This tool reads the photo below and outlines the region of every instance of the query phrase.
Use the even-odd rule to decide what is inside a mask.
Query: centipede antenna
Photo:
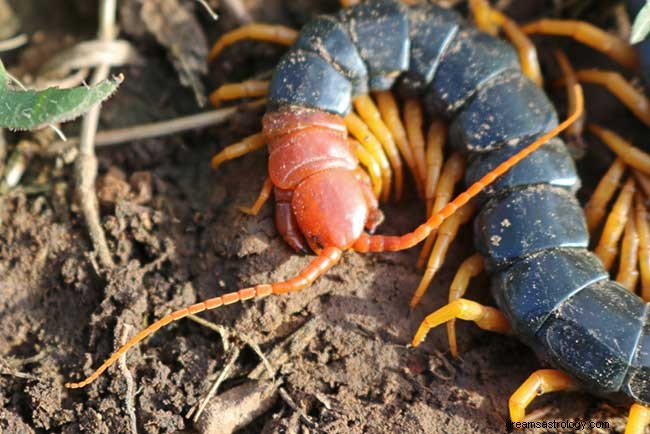
[[[584,107],[584,99],[581,86],[577,85],[574,89],[577,102],[575,111],[565,120],[561,124],[506,160],[467,189],[438,212],[434,214],[424,223],[411,232],[400,236],[370,235],[366,233],[362,234],[354,244],[353,249],[360,252],[400,251],[414,246],[421,242],[434,230],[440,227],[443,221],[454,213],[502,175],[522,160],[545,144],[548,140],[556,136],[563,131],[583,113]]]
[[[559,66],[562,71],[563,79],[566,87],[568,111],[573,111],[576,105],[575,97],[572,91],[573,87],[579,83],[576,73],[567,56],[562,50],[556,50],[555,56]],[[582,138],[585,124],[585,117],[582,116],[568,128],[566,134],[573,145],[581,149],[586,147]]]
[[[83,381],[66,383],[64,387],[74,389],[84,387],[96,379],[122,355],[128,350],[161,328],[190,314],[194,314],[250,299],[263,297],[273,294],[280,294],[298,291],[310,285],[319,277],[325,273],[341,259],[342,252],[339,248],[329,247],[322,250],[319,255],[296,276],[288,280],[271,284],[262,284],[221,295],[192,305],[173,312],[159,319],[133,337],[110,356],[105,362]]]

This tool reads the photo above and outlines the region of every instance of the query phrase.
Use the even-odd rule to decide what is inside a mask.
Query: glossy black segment
[[[359,55],[357,49],[344,26],[334,18],[329,16],[319,16],[304,26],[293,48],[315,52],[345,75],[352,84],[353,95],[368,93],[368,73],[366,65]]]
[[[535,184],[546,184],[565,188],[569,191],[573,192],[577,191],[580,185],[580,180],[576,171],[575,164],[562,139],[554,138],[512,168],[484,190],[478,198],[482,202],[505,190]],[[470,154],[465,173],[465,185],[470,186],[510,157],[529,144],[532,140],[523,141],[519,146],[506,146],[497,151],[482,153],[476,153]]]
[[[636,401],[646,406],[650,405],[650,370],[650,324],[649,317],[650,311],[649,306],[646,302],[646,310],[643,322],[643,326],[634,355],[630,361],[630,365],[624,387],[624,391]]]
[[[519,59],[513,48],[504,41],[473,29],[463,28],[453,39],[440,62],[434,78],[425,95],[425,104],[430,112],[451,118],[471,97],[487,83],[507,71],[519,70]]]
[[[574,196],[562,189],[545,185],[534,185],[527,188],[512,191],[503,196],[496,197],[485,205],[475,220],[475,246],[485,257],[487,270],[494,270],[504,267],[517,260],[545,249],[561,247],[588,247],[589,236],[582,209]]]
[[[492,291],[497,303],[508,319],[515,333],[526,342],[531,342],[542,325],[555,309],[571,296],[581,289],[597,281],[609,278],[608,272],[604,269],[599,259],[592,253],[585,249],[572,249],[563,248],[546,250],[526,257],[493,276],[491,281]]]
[[[585,386],[597,393],[609,393],[619,391],[625,379],[629,361],[633,354],[645,317],[645,302],[613,280],[601,280],[582,289],[555,310],[538,332],[539,342],[546,351],[546,355],[554,365],[583,382]]]
[[[351,84],[342,74],[326,61],[316,54],[308,51],[292,49],[284,55],[279,63],[271,80],[269,92],[269,108],[272,110],[285,105],[295,105],[322,110],[344,116],[351,108]]]
[[[370,89],[376,91],[389,89],[401,73],[408,69],[410,44],[408,29],[408,9],[398,0],[378,0],[370,2],[365,2],[352,7],[343,9],[340,13],[339,18],[345,25],[361,57],[365,62],[368,68]]]
[[[461,18],[455,11],[443,8],[433,4],[422,4],[409,8],[409,33],[411,41],[410,58],[410,65],[408,71],[400,78],[400,90],[407,94],[413,95],[420,94],[433,79],[442,57],[459,30]]]
[[[449,139],[452,146],[462,152],[485,152],[505,146],[516,146],[522,142],[552,129],[558,124],[557,115],[553,106],[541,88],[519,73],[517,73],[492,82],[479,91],[453,121],[450,127]]]

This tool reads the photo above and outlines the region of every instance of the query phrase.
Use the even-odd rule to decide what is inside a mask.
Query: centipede
[[[512,422],[524,421],[526,408],[538,394],[582,388],[603,396],[622,394],[633,402],[625,433],[642,433],[650,420],[650,327],[648,303],[631,291],[638,281],[620,283],[608,274],[615,256],[611,251],[625,231],[619,275],[629,276],[625,265],[640,259],[644,292],[648,291],[646,265],[650,238],[645,203],[635,186],[647,180],[648,167],[629,153],[636,148],[605,128],[590,124],[587,129],[612,146],[618,156],[586,207],[586,216],[575,195],[581,183],[574,162],[560,133],[569,128],[582,128],[583,96],[579,82],[605,83],[604,72],[573,71],[564,61],[571,109],[563,122],[541,87],[543,79],[528,35],[538,33],[569,36],[603,51],[629,69],[639,69],[639,55],[627,43],[587,25],[544,20],[521,27],[483,0],[469,1],[477,26],[466,21],[456,12],[432,3],[391,0],[369,0],[361,2],[343,1],[340,13],[315,17],[299,31],[278,25],[254,23],[224,34],[213,47],[208,60],[213,62],[226,47],[247,38],[289,46],[269,81],[254,80],[221,86],[209,98],[215,104],[247,97],[266,97],[267,105],[262,131],[226,148],[211,159],[214,167],[266,146],[268,150],[268,176],[254,205],[241,211],[255,215],[272,195],[275,200],[275,221],[278,234],[297,252],[317,255],[295,278],[239,289],[172,312],[138,333],[82,381],[66,383],[66,388],[82,388],[96,379],[130,348],[169,323],[193,314],[248,300],[303,290],[337,264],[345,252],[396,252],[424,243],[420,262],[426,271],[409,305],[419,304],[460,225],[473,221],[476,253],[462,264],[450,290],[449,303],[426,317],[412,340],[417,347],[431,329],[447,322],[451,354],[457,354],[454,326],[456,319],[471,321],[484,330],[515,335],[535,351],[549,368],[534,372],[510,398],[509,417]],[[406,168],[426,205],[427,221],[401,236],[375,234],[384,217],[379,203],[402,198]],[[496,307],[485,306],[463,297],[470,279],[485,270],[489,276]],[[607,207],[628,165],[641,182],[630,177],[621,190],[595,253],[589,250],[590,234],[604,219]],[[645,97],[626,82],[607,86],[625,102],[643,121],[648,112],[633,101]],[[424,111],[434,120],[425,138],[421,131]],[[404,121],[400,117],[395,92],[404,99]],[[462,181],[467,189],[452,199],[455,184]],[[452,149],[449,158],[443,159],[442,146]],[[636,219],[628,218],[635,203]],[[511,43],[497,36],[502,31]]]

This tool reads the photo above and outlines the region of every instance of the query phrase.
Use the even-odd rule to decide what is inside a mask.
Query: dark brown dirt
[[[80,378],[102,362],[121,341],[125,325],[137,330],[172,310],[243,286],[284,279],[298,272],[310,259],[292,252],[276,234],[269,205],[256,218],[240,214],[234,205],[251,203],[264,179],[266,156],[261,152],[226,164],[217,173],[209,170],[209,157],[225,145],[259,130],[261,111],[245,111],[225,125],[206,131],[106,148],[100,152],[98,193],[102,203],[103,224],[118,265],[113,271],[97,270],[85,226],[73,203],[72,169],[54,170],[46,193],[11,192],[0,199],[0,431],[6,433],[130,433],[125,401],[126,381],[122,371],[115,367],[85,389],[72,391],[62,388],[63,381]],[[363,255],[349,253],[333,270],[304,292],[234,305],[201,316],[249,335],[267,352],[314,316],[323,324],[304,351],[292,355],[278,372],[288,393],[321,430],[328,433],[504,433],[509,394],[540,364],[530,350],[511,337],[492,335],[467,324],[458,324],[461,359],[450,358],[444,327],[433,331],[420,349],[406,347],[424,315],[445,303],[448,285],[459,262],[470,254],[471,235],[465,233],[452,249],[447,262],[420,307],[409,313],[408,301],[420,277],[414,266],[418,252]],[[126,363],[135,381],[135,411],[139,433],[195,432],[186,412],[201,400],[226,360],[219,335],[186,319],[166,327],[127,355]],[[148,61],[145,67],[125,68],[126,84],[103,109],[102,126],[113,127],[176,116],[195,110],[192,92],[180,86],[172,66],[150,37],[134,40]],[[534,404],[535,408],[549,407],[547,418],[609,421],[613,432],[622,430],[626,411],[583,393],[546,396]],[[282,50],[262,44],[245,43],[225,53],[220,63],[211,68],[209,87],[271,69]],[[251,1],[246,2],[257,19],[300,26],[314,12],[336,10],[336,1]],[[280,401],[241,432],[286,433],[313,432],[300,422],[295,411]],[[421,205],[412,195],[399,205],[389,206],[382,233],[401,233],[413,227],[424,218]],[[69,19],[55,19],[49,27],[37,20],[46,37],[64,34],[78,38],[91,37],[93,26],[79,33]],[[221,392],[238,385],[259,361],[252,351],[245,350],[231,379],[222,386]],[[201,16],[209,41],[237,24],[226,15],[216,24]],[[92,20],[95,10],[70,1],[57,1],[58,6],[79,11],[78,21]],[[469,297],[491,304],[483,280],[472,287]],[[548,5],[531,1],[531,10],[517,13],[516,18],[542,15]],[[24,183],[37,182],[36,171],[53,166],[53,161],[36,161]],[[30,22],[30,8],[20,8],[24,22]],[[15,62],[29,62],[25,54]]]

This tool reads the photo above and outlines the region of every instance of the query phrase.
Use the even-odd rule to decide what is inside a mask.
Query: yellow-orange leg
[[[508,39],[517,49],[523,73],[540,87],[544,84],[536,48],[529,38],[522,30],[519,25],[508,17],[497,10],[492,8],[487,0],[470,0],[469,4],[478,27],[482,30],[496,36],[496,32],[500,27]]]
[[[351,146],[353,149],[358,160],[365,168],[370,177],[375,197],[379,199],[382,189],[381,168],[379,164],[370,152],[357,141],[353,139],[349,139]]]
[[[461,225],[466,223],[471,219],[475,212],[475,206],[470,203],[461,208],[452,216],[447,219],[439,228],[435,244],[430,255],[424,274],[410,302],[410,307],[413,308],[417,305],[426,292],[432,280],[444,262],[446,255],[451,244],[455,238]]]
[[[427,316],[421,324],[412,341],[412,345],[416,347],[423,342],[430,330],[440,325],[453,319],[460,319],[474,322],[480,329],[501,333],[508,333],[510,330],[510,326],[504,315],[496,308],[484,306],[476,302],[465,299],[458,299],[446,305]]]
[[[607,219],[599,242],[595,250],[595,253],[601,260],[606,270],[610,269],[618,253],[618,242],[629,217],[635,191],[634,179],[630,177],[625,184],[616,200],[610,213]]]
[[[580,70],[576,72],[578,79],[582,82],[597,84],[603,86],[613,94],[643,122],[647,125],[650,125],[650,103],[644,93],[636,88],[623,77],[620,73],[612,71],[605,71],[592,69]]]
[[[641,278],[641,297],[646,301],[650,301],[650,223],[648,220],[648,212],[643,199],[642,195],[637,193],[636,198],[636,204],[635,221],[636,227],[639,237],[639,266]]]
[[[370,153],[375,159],[381,168],[382,184],[382,201],[385,202],[389,200],[392,181],[392,172],[388,160],[380,142],[376,138],[362,119],[358,117],[355,113],[351,112],[344,119],[347,128],[350,134],[358,140]]]
[[[379,111],[376,105],[368,95],[360,95],[354,99],[353,103],[357,112],[381,144],[388,158],[394,174],[395,184],[395,199],[400,201],[403,191],[403,171],[401,158],[396,144],[390,131],[382,119]]]
[[[443,150],[446,141],[447,133],[447,127],[445,123],[440,121],[434,121],[429,130],[427,137],[426,162],[426,175],[424,191],[424,195],[426,203],[426,210],[427,216],[431,215],[434,206],[435,194],[440,178],[441,171],[444,159]]]
[[[542,34],[572,37],[572,38],[605,54],[618,62],[627,68],[634,69],[638,68],[639,62],[637,54],[633,48],[627,41],[610,34],[599,28],[586,22],[574,20],[543,19],[523,26],[522,31],[527,34]]]
[[[494,36],[498,35],[499,27],[493,20],[491,15],[492,9],[489,3],[485,0],[469,0],[469,5],[476,27],[485,32]]]
[[[621,248],[621,256],[619,264],[619,270],[616,279],[619,283],[630,291],[634,293],[639,277],[638,265],[639,253],[639,237],[636,229],[635,218],[628,218],[625,228]]]
[[[448,301],[450,303],[463,297],[466,293],[470,280],[480,274],[484,268],[484,259],[480,254],[476,253],[465,260],[459,268],[450,286]],[[447,324],[448,339],[451,353],[454,358],[458,356],[455,324],[456,320],[451,319]]]
[[[455,186],[462,178],[465,170],[465,160],[463,156],[455,152],[445,163],[437,186],[434,201],[432,208],[432,213],[435,213],[447,205],[453,194]],[[417,268],[421,269],[429,256],[435,240],[436,232],[432,232],[424,244],[417,263]]]
[[[222,164],[227,161],[235,159],[253,151],[260,149],[265,146],[266,140],[263,133],[258,133],[245,138],[241,141],[228,146],[211,158],[211,168],[216,169]]]
[[[216,107],[220,105],[224,101],[253,97],[260,97],[268,95],[269,81],[250,80],[239,83],[234,83],[222,85],[210,94],[209,98],[211,103]]]
[[[625,434],[645,434],[645,429],[650,423],[650,408],[636,403],[631,406],[626,427]]]
[[[599,182],[591,197],[586,205],[584,209],[588,229],[591,233],[600,223],[606,214],[606,207],[609,202],[618,188],[622,177],[625,171],[625,164],[622,160],[617,158],[610,167]]]
[[[416,186],[419,193],[423,194],[423,188],[424,180],[419,177],[419,173],[417,169],[417,165],[409,143],[405,127],[400,117],[400,113],[398,105],[392,92],[390,91],[384,91],[380,92],[375,92],[374,96],[382,118],[390,131],[415,181]]]
[[[292,45],[296,40],[298,35],[297,31],[286,26],[257,23],[253,23],[238,28],[228,32],[221,36],[213,46],[208,56],[208,62],[212,62],[223,50],[226,47],[242,40],[249,39],[270,42],[288,46]]]
[[[647,153],[637,148],[617,134],[615,132],[591,123],[588,127],[589,131],[597,136],[622,160],[628,165],[646,174],[650,175],[650,154]]]
[[[424,120],[423,109],[419,99],[415,98],[407,98],[404,103],[403,114],[405,124],[408,138],[411,148],[411,152],[414,157],[419,176],[422,180],[426,179],[425,139],[423,133],[423,128]]]
[[[650,198],[650,176],[647,175],[637,170],[634,170],[633,173],[638,185],[645,195],[646,197]]]
[[[521,385],[509,399],[509,404],[510,420],[515,423],[524,421],[527,406],[537,397],[543,394],[553,392],[574,390],[578,388],[577,382],[562,371],[551,369],[543,369],[535,372]]]
[[[267,177],[259,194],[254,204],[250,207],[238,206],[238,210],[244,213],[249,215],[256,216],[269,198],[273,189],[273,184],[270,178]]]
[[[565,53],[558,49],[555,54],[563,75],[563,80],[567,90],[567,110],[570,112],[574,112],[576,103],[575,96],[571,90],[574,86],[578,85],[578,79],[575,71]],[[583,136],[585,121],[585,116],[583,115],[567,129],[566,134],[570,142],[582,150],[586,147],[583,140]]]

